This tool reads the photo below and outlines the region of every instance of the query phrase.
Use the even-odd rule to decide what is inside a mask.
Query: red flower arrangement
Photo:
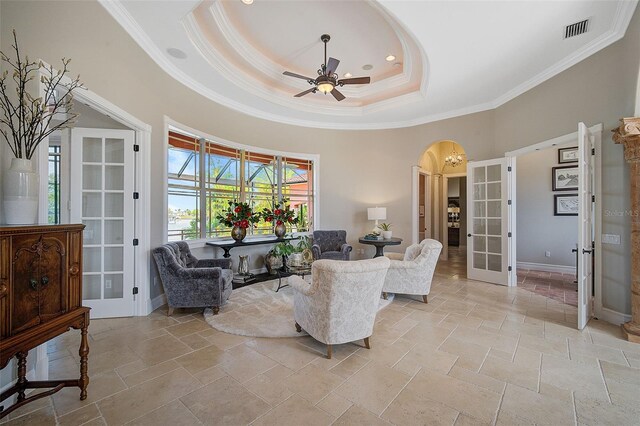
[[[298,223],[298,218],[294,216],[297,214],[294,210],[292,210],[288,204],[288,199],[283,199],[272,209],[266,208],[262,211],[261,215],[264,220],[268,223],[276,225],[290,225]]]
[[[244,202],[228,201],[229,205],[225,214],[219,214],[215,217],[219,222],[229,227],[233,227],[234,226],[246,229],[252,224],[257,223],[260,219],[260,214],[254,214],[248,203]]]

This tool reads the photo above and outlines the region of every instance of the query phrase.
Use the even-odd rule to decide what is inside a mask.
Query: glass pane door
[[[133,131],[98,129],[74,129],[72,135],[73,152],[78,152],[78,157],[72,157],[72,186],[76,186],[72,193],[72,218],[85,224],[83,243],[83,303],[92,308],[91,318],[133,315],[132,291],[133,283],[133,204],[132,200],[134,175],[133,158]]]
[[[507,188],[507,158],[477,162],[469,162],[468,167],[468,178],[467,183],[469,216],[468,217],[468,241],[467,245],[468,255],[468,278],[473,279],[507,285],[508,281],[508,251]]]

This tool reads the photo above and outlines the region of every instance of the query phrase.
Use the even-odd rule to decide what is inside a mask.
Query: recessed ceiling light
[[[179,49],[175,48],[167,48],[166,50],[169,55],[175,58],[180,59],[185,59],[187,58],[187,54],[183,51]]]
[[[243,3],[247,5],[251,5],[252,4],[254,0],[241,0],[242,2]]]
[[[348,72],[344,74],[345,79],[346,78],[348,78],[352,77],[352,74]]]
[[[371,70],[373,67],[373,65],[369,64],[365,64],[367,65],[363,65],[362,68],[364,70]]]
[[[391,62],[395,60],[397,58],[393,55],[389,55],[384,59],[388,62]]]

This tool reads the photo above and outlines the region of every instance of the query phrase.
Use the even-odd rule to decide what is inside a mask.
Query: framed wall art
[[[577,216],[579,208],[579,201],[578,194],[577,193],[573,194],[554,194],[554,216]]]
[[[576,166],[568,166],[552,167],[552,191],[578,191],[578,186],[579,168],[576,164]]]
[[[579,159],[578,147],[569,147],[567,148],[562,148],[558,149],[558,163],[562,164],[569,163],[577,163]]]

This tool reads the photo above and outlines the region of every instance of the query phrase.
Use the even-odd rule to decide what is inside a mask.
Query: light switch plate
[[[612,244],[619,245],[621,242],[620,235],[610,234],[602,234],[602,243],[605,244]]]

